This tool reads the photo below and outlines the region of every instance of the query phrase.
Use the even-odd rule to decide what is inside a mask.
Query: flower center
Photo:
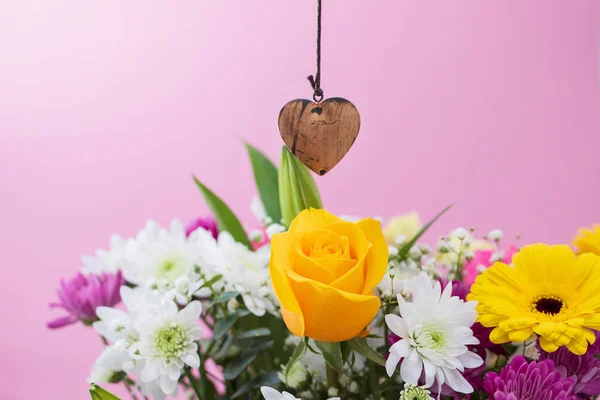
[[[175,258],[164,260],[158,267],[156,271],[156,278],[164,278],[172,282],[178,277],[184,274],[186,269],[184,260]]]
[[[433,349],[433,350],[441,348],[444,344],[444,336],[442,332],[435,330],[430,329],[426,329],[421,331],[415,339],[417,345],[422,348]]]
[[[171,359],[178,357],[182,353],[186,346],[187,342],[187,332],[181,327],[173,323],[173,324],[162,328],[156,332],[154,339],[155,346],[161,356]]]
[[[564,305],[562,300],[554,296],[545,296],[536,300],[533,304],[534,309],[541,313],[552,315],[556,315],[560,313]]]

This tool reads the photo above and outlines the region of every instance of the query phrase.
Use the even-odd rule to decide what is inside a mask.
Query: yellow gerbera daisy
[[[551,353],[564,345],[573,353],[581,355],[586,352],[588,343],[593,344],[596,336],[590,329],[600,330],[600,257],[590,253],[577,256],[567,245],[550,246],[542,244],[524,246],[513,258],[514,267],[498,262],[477,277],[467,298],[479,302],[477,309],[479,315],[478,320],[483,326],[494,327],[490,335],[490,340],[495,343],[520,342],[525,340],[535,333],[539,335],[541,348]]]
[[[600,255],[600,224],[596,224],[591,227],[591,229],[581,228],[578,232],[577,236],[573,239],[573,245],[577,248],[579,253],[592,253]]]

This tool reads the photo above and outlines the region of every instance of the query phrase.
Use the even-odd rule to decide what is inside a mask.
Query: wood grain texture
[[[278,126],[282,139],[290,151],[306,166],[319,175],[323,175],[330,171],[346,154],[352,146],[358,135],[360,127],[360,116],[355,106],[348,100],[341,98],[331,98],[318,103],[305,99],[298,99],[288,102],[282,109],[279,116]]]

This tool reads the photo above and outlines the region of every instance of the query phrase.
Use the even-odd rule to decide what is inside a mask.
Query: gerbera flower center
[[[162,328],[157,331],[154,338],[154,343],[156,348],[160,354],[168,359],[176,358],[184,351],[187,343],[187,333],[183,328],[176,324],[172,324]]]
[[[534,309],[541,313],[553,315],[556,315],[560,313],[564,305],[562,300],[554,296],[547,296],[537,299],[533,304]]]

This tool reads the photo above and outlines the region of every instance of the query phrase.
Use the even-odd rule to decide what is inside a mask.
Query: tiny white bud
[[[490,261],[493,262],[501,261],[504,257],[504,251],[500,250],[497,250],[499,251],[494,252],[490,258]]]
[[[437,244],[436,248],[438,252],[444,254],[444,253],[448,253],[450,250],[448,243],[443,240],[440,240]]]
[[[480,274],[484,272],[487,268],[485,265],[479,264],[478,266],[477,264],[476,270],[478,274]]]
[[[454,236],[460,240],[462,241],[463,240],[468,236],[468,232],[465,228],[461,227],[459,227],[454,230],[452,234]]]
[[[394,243],[397,245],[401,245],[407,242],[407,236],[403,235],[399,235],[394,239]]]
[[[339,393],[339,389],[335,388],[336,387],[332,387],[330,388],[329,388],[327,393],[329,397],[337,397]]]
[[[359,389],[358,385],[356,381],[353,381],[350,383],[349,390],[352,393],[358,393]]]
[[[261,243],[264,239],[264,234],[262,230],[255,229],[255,230],[250,231],[249,236],[250,240],[255,243]]]
[[[493,229],[495,230],[490,231],[487,236],[490,239],[488,240],[496,241],[496,242],[500,241],[503,236],[503,232],[502,231],[498,229]]]
[[[271,240],[273,236],[274,235],[280,233],[285,232],[286,228],[282,225],[278,224],[270,224],[266,229],[267,235]]]
[[[239,303],[236,298],[231,298],[227,303],[227,308],[229,312],[233,313],[238,309],[239,305]]]
[[[393,246],[388,246],[388,250],[389,256],[394,256],[398,255],[399,251],[399,249],[397,247]]]
[[[175,281],[175,288],[179,293],[183,294],[187,294],[191,281],[189,277],[185,275],[183,275],[178,277]]]

